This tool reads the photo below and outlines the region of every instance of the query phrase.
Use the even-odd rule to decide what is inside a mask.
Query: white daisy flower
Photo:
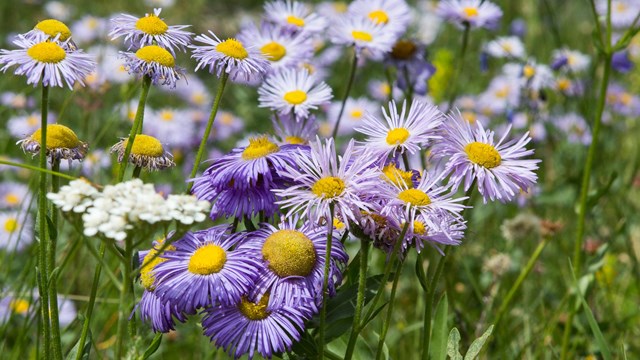
[[[552,66],[555,70],[562,69],[566,69],[573,73],[579,73],[585,71],[589,68],[590,62],[590,58],[589,56],[578,51],[564,48],[566,49],[562,49],[554,50],[552,56]]]
[[[349,13],[361,17],[365,17],[375,24],[389,25],[389,28],[401,34],[405,32],[412,19],[411,10],[405,0],[356,0],[349,5]]]
[[[327,23],[325,19],[312,12],[308,5],[297,1],[287,0],[276,0],[268,3],[264,5],[264,16],[267,21],[271,22],[291,31],[301,32],[307,34],[319,34],[325,30]]]
[[[356,127],[361,125],[367,114],[376,117],[379,115],[379,105],[375,102],[363,97],[358,98],[348,98],[346,102],[340,125],[338,132],[339,135],[344,135],[351,134]],[[327,113],[327,119],[334,127],[342,104],[342,102],[332,102]]]
[[[438,5],[437,12],[442,18],[455,25],[461,28],[466,24],[472,28],[480,28],[495,29],[498,25],[503,13],[501,9],[495,4],[491,2],[483,0],[441,0]]]
[[[101,39],[106,35],[108,27],[108,20],[90,15],[85,15],[78,21],[72,24],[71,28],[74,41],[80,44],[84,44],[89,43],[97,39]]]
[[[16,211],[10,211],[6,212],[0,212],[0,248],[10,252],[22,250],[32,243],[33,239],[33,231],[34,225],[31,216],[27,213]]]
[[[13,137],[21,139],[31,134],[40,128],[41,122],[41,112],[32,112],[32,113],[25,115],[14,116],[9,119],[7,123],[7,129],[10,135]],[[49,111],[47,115],[47,123],[55,123],[56,119],[55,114]]]
[[[369,18],[345,15],[336,19],[329,30],[329,36],[332,42],[343,45],[354,46],[358,54],[364,53],[374,59],[381,59],[384,54],[390,51],[395,43],[398,39],[400,33],[396,24],[383,25],[374,23]]]
[[[29,187],[25,184],[13,182],[4,182],[0,184],[0,209],[17,209],[23,206],[27,206],[29,197]]]
[[[490,56],[497,58],[516,58],[518,59],[526,57],[526,51],[522,42],[519,37],[515,36],[506,36],[504,37],[499,37],[491,41],[484,46],[484,51]]]
[[[146,115],[148,120],[145,123],[145,133],[158,139],[160,142],[169,144],[172,149],[187,149],[193,144],[193,140],[196,136],[194,123],[191,118],[188,110],[167,108],[158,110],[148,109]]]

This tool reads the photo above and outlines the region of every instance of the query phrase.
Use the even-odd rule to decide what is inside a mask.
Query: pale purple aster
[[[208,68],[209,72],[219,77],[224,73],[229,74],[231,80],[242,79],[240,80],[248,81],[255,77],[262,78],[269,69],[270,65],[268,60],[263,56],[260,50],[252,46],[245,46],[242,42],[232,38],[222,41],[211,31],[209,31],[210,37],[204,34],[196,36],[195,40],[206,45],[189,45],[193,52],[192,57],[198,62],[195,71]]]
[[[489,1],[479,0],[441,0],[438,5],[436,12],[445,20],[461,28],[467,25],[471,28],[482,28],[493,29],[497,28],[504,12],[495,4]]]
[[[110,167],[112,163],[111,161],[111,157],[108,152],[102,149],[95,149],[87,154],[82,162],[80,171],[82,175],[94,179],[100,172],[100,171]]]
[[[509,63],[504,65],[503,69],[503,73],[508,77],[516,78],[522,88],[538,91],[543,88],[549,88],[554,86],[554,77],[550,67],[546,65],[537,63],[534,59],[528,59],[525,64],[515,63]]]
[[[21,139],[26,137],[32,134],[40,128],[41,122],[41,114],[38,110],[25,115],[12,116],[8,121],[6,125],[9,134],[13,137]],[[50,110],[47,115],[47,123],[52,124],[56,122],[56,115]]]
[[[395,42],[398,40],[400,31],[397,24],[382,25],[374,23],[369,19],[364,17],[348,15],[344,15],[335,19],[329,30],[329,37],[332,42],[339,45],[354,46],[358,55],[365,55],[375,60],[381,60],[383,55],[391,50]]]
[[[629,51],[625,50],[619,51],[614,53],[612,57],[612,61],[611,65],[613,69],[621,73],[627,73],[631,71],[635,66],[634,62],[630,59],[629,55]]]
[[[423,219],[423,215],[418,215],[414,220],[414,224],[408,232],[404,246],[414,246],[419,254],[426,245],[432,245],[439,253],[444,254],[438,245],[444,245],[455,246],[460,245],[466,228],[466,222],[447,212],[441,212],[431,217],[430,220],[438,225],[434,228],[430,228],[426,225],[427,221]]]
[[[71,25],[74,42],[75,41],[80,44],[86,44],[98,39],[104,38],[107,33],[108,27],[108,20],[103,18],[96,17],[92,15],[86,15]]]
[[[560,69],[569,71],[573,73],[579,73],[588,70],[590,63],[590,58],[589,56],[578,51],[565,48],[562,49],[558,49],[553,51],[552,56],[552,61],[551,68],[554,70],[560,70]]]
[[[314,115],[310,115],[308,118],[299,120],[294,116],[288,115],[272,116],[272,123],[276,137],[280,144],[306,145],[317,136],[319,124]]]
[[[480,113],[487,114],[504,114],[508,110],[517,108],[520,104],[521,100],[521,82],[518,76],[512,76],[498,75],[492,79],[486,90],[478,96],[475,107]]]
[[[327,260],[327,226],[320,226],[312,223],[308,220],[299,225],[297,215],[280,221],[277,227],[267,223],[262,223],[260,229],[247,234],[247,239],[242,246],[253,251],[253,257],[261,259],[265,270],[261,272],[256,280],[255,287],[251,294],[251,299],[259,299],[266,293],[270,294],[269,305],[267,309],[276,308],[282,303],[296,307],[310,316],[318,312],[323,300],[322,292],[324,277],[324,267]],[[328,285],[328,296],[335,296],[337,286],[342,282],[342,271],[348,260],[348,256],[336,233],[332,233],[333,239],[333,244],[330,257],[330,269]],[[308,298],[315,299],[315,303],[309,303]]]
[[[192,119],[189,115],[189,110],[181,109],[175,109],[166,107],[158,110],[147,108],[144,125],[145,133],[156,138],[163,143],[170,144],[171,149],[182,149],[187,150],[191,147],[193,138],[196,136],[196,128]]]
[[[380,107],[377,103],[364,97],[355,98],[349,97],[346,102],[342,116],[340,126],[338,129],[338,135],[352,135],[356,127],[361,125],[365,119],[367,115],[377,118],[380,114]],[[342,101],[335,101],[330,104],[327,113],[327,121],[332,125],[331,128],[335,127],[336,122],[342,105]]]
[[[522,159],[533,154],[533,150],[524,148],[531,140],[528,133],[519,138],[507,141],[508,130],[496,143],[494,139],[494,131],[486,130],[479,121],[473,128],[458,112],[446,120],[443,129],[442,140],[436,143],[432,149],[432,153],[440,158],[448,157],[445,172],[450,174],[449,183],[455,191],[464,181],[463,191],[467,192],[475,180],[480,194],[483,198],[484,202],[498,200],[505,202],[512,200],[521,190],[526,190],[536,183],[538,177],[534,171],[538,169],[539,160],[531,159]]]
[[[310,110],[315,109],[329,102],[333,96],[331,89],[326,83],[317,81],[315,75],[311,74],[305,69],[300,70],[292,69],[287,69],[280,72],[269,75],[258,90],[259,98],[259,107],[265,107],[278,112],[280,114],[295,113],[296,117],[300,118],[304,118],[308,117]]]
[[[237,304],[241,298],[252,286],[257,275],[261,271],[260,262],[248,255],[246,250],[239,248],[232,249],[241,238],[239,235],[227,235],[228,225],[221,225],[205,230],[194,232],[189,232],[181,239],[173,243],[175,250],[166,251],[162,256],[166,260],[155,266],[154,271],[157,281],[157,285],[154,291],[161,299],[177,306],[178,310],[191,314],[201,307],[213,306],[218,303],[229,305]]]
[[[30,214],[24,210],[10,210],[12,211],[0,212],[0,249],[6,250],[8,252],[21,251],[28,247],[33,242],[34,236],[33,230],[34,226],[33,220]]]
[[[439,137],[436,131],[441,124],[444,116],[435,106],[415,99],[411,104],[408,113],[406,108],[407,102],[403,102],[400,114],[394,101],[389,102],[389,111],[383,108],[384,122],[370,114],[366,116],[361,126],[355,130],[368,136],[363,146],[379,157],[384,159],[390,155],[395,156],[404,153],[414,154]]]
[[[21,183],[9,181],[4,182],[0,183],[0,209],[17,209],[21,208],[29,203],[29,193],[30,195],[29,187],[26,185]]]
[[[496,58],[510,58],[521,59],[526,56],[526,52],[524,45],[522,41],[519,37],[515,36],[502,36],[504,37],[499,37],[491,41],[484,46],[484,51],[490,56]]]
[[[640,3],[636,0],[611,0],[611,23],[614,28],[623,29],[630,27],[640,11]],[[608,0],[598,0],[596,3],[596,9],[600,17],[601,21],[607,18],[608,6]]]
[[[231,305],[221,304],[206,308],[202,322],[204,333],[217,347],[224,348],[227,353],[236,360],[247,354],[249,360],[258,354],[265,358],[270,359],[274,355],[290,351],[293,343],[299,341],[304,330],[304,324],[308,317],[298,308],[284,304],[267,310],[268,296],[265,295],[255,303],[244,297],[239,303]]]
[[[264,5],[264,19],[279,26],[287,31],[294,32],[299,32],[307,35],[320,34],[327,28],[327,21],[322,17],[313,12],[309,5],[301,2],[289,0],[278,0],[269,2]]]
[[[124,41],[128,46],[127,50],[134,48],[138,48],[149,45],[157,45],[168,50],[175,56],[175,50],[186,51],[187,47],[190,44],[192,33],[183,30],[191,25],[167,25],[163,19],[159,17],[162,9],[157,7],[152,14],[147,14],[143,17],[138,17],[127,14],[121,14],[111,19],[111,30],[108,35],[114,40],[124,36]]]
[[[183,68],[176,66],[174,56],[164,48],[156,45],[148,45],[138,49],[135,53],[129,52],[120,52],[120,57],[124,59],[126,69],[129,73],[138,77],[149,76],[154,85],[167,85],[172,88],[176,87],[176,82],[186,75]]]
[[[13,74],[27,76],[27,83],[36,86],[41,83],[49,87],[53,86],[64,87],[65,83],[72,90],[75,83],[84,84],[83,79],[95,69],[96,64],[91,55],[85,53],[81,50],[69,51],[66,47],[66,42],[61,42],[56,39],[50,40],[47,35],[40,35],[29,39],[20,34],[14,42],[20,49],[14,50],[0,50],[0,65],[4,65],[0,70],[4,72],[13,66],[17,66]]]
[[[614,112],[624,116],[628,116],[637,117],[640,113],[640,97],[617,83],[609,83],[607,91],[607,96],[606,100],[608,105],[611,107]]]
[[[577,143],[585,145],[591,144],[592,138],[590,129],[587,123],[583,117],[573,112],[555,118],[552,122],[566,137],[567,141],[571,143]]]
[[[34,98],[30,96],[26,96],[25,94],[11,92],[9,91],[5,91],[0,94],[0,104],[9,107],[13,109],[25,109],[33,107],[34,103],[35,103]]]
[[[349,4],[348,11],[353,16],[368,18],[372,22],[375,24],[388,25],[390,30],[397,31],[399,35],[404,33],[412,20],[412,16],[411,9],[405,0],[356,0]]]
[[[250,217],[263,215],[269,218],[278,210],[275,195],[268,189],[260,187],[255,187],[244,189],[237,189],[230,186],[224,189],[219,189],[207,183],[197,183],[193,188],[193,194],[200,199],[204,199],[213,203],[211,210],[210,217],[214,220],[223,217],[227,218],[232,217],[240,219],[246,216]]]
[[[324,144],[317,137],[315,142],[311,142],[309,152],[298,151],[296,155],[296,166],[288,165],[280,171],[280,175],[293,181],[293,185],[287,188],[273,190],[281,200],[277,202],[284,208],[289,208],[287,216],[297,213],[301,213],[314,223],[320,223],[322,219],[330,219],[330,204],[334,205],[336,213],[341,214],[343,220],[347,226],[349,221],[357,221],[360,211],[370,209],[370,204],[362,198],[363,192],[379,181],[379,173],[374,165],[379,159],[367,151],[356,154],[354,139],[350,141],[343,156],[337,157],[334,143],[332,138],[327,139]]]

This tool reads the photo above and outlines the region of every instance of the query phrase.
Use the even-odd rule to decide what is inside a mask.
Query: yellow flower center
[[[463,12],[466,16],[470,18],[478,16],[479,13],[477,8],[475,7],[465,7],[463,10]]]
[[[391,92],[391,86],[387,83],[382,83],[380,86],[380,88],[381,92],[385,95],[389,95]]]
[[[250,301],[245,297],[243,297],[238,307],[241,313],[247,318],[251,320],[262,320],[268,317],[271,314],[267,310],[269,299],[269,295],[267,292],[256,304]]]
[[[265,136],[262,136],[257,138],[251,138],[249,141],[249,146],[246,147],[242,153],[242,158],[245,160],[253,160],[264,157],[270,154],[277,152],[279,149],[278,145],[277,145],[272,142]]]
[[[417,220],[416,219],[413,223],[413,230],[414,234],[422,235],[426,235],[427,231],[424,222]]]
[[[377,24],[387,24],[389,20],[387,13],[382,10],[379,10],[381,9],[370,12],[368,15],[369,19],[373,22]]]
[[[628,93],[625,92],[620,95],[620,101],[623,105],[627,106],[630,105],[633,99],[632,95]]]
[[[38,117],[31,115],[26,120],[28,125],[30,126],[34,126],[38,125],[38,124],[40,120]]]
[[[326,199],[334,198],[340,196],[344,191],[346,187],[344,181],[337,177],[328,176],[320,179],[313,185],[311,189],[312,193],[319,197]]]
[[[534,76],[535,74],[535,68],[529,65],[525,65],[523,69],[523,73],[526,78],[530,78]]]
[[[161,257],[156,255],[158,252],[156,248],[152,248],[149,252],[144,258],[140,273],[140,279],[141,283],[147,291],[155,291],[155,275],[153,271],[156,265],[166,261],[167,259]],[[166,249],[171,250],[175,250],[175,246],[170,246]]]
[[[559,80],[558,78],[557,85],[558,89],[562,91],[566,91],[570,89],[571,85],[571,81],[568,79],[564,78],[560,78]]]
[[[5,221],[4,226],[5,231],[9,233],[12,233],[17,230],[18,226],[18,222],[16,218],[10,218]]]
[[[296,136],[286,136],[285,139],[286,142],[290,144],[296,145],[300,145],[308,143],[307,142],[306,140],[300,137]]]
[[[468,122],[472,124],[473,124],[476,122],[477,118],[476,114],[474,112],[470,111],[465,111],[463,112],[462,113],[462,117]]]
[[[44,63],[58,63],[66,58],[66,53],[62,47],[55,43],[49,42],[42,42],[36,44],[32,46],[27,50],[27,54],[36,61]]]
[[[294,25],[298,27],[303,27],[305,24],[305,20],[301,18],[292,15],[288,15],[286,20],[288,24]]]
[[[398,198],[408,204],[415,206],[426,206],[431,204],[431,200],[429,196],[423,191],[418,189],[408,189],[402,191],[398,194]]]
[[[26,314],[29,308],[29,302],[25,300],[21,299],[15,299],[10,302],[9,306],[14,313],[21,314],[23,315]]]
[[[309,74],[311,74],[315,73],[316,69],[315,68],[312,64],[306,63],[301,64],[301,66],[302,68],[307,70]]]
[[[373,36],[369,32],[356,30],[352,30],[352,37],[356,40],[367,42],[371,42],[373,40]]]
[[[160,35],[165,34],[168,29],[168,25],[161,19],[155,15],[148,15],[136,21],[135,27],[139,30],[147,34],[152,35]]]
[[[47,136],[46,134],[47,149],[68,148],[75,148],[81,144],[76,134],[69,128],[63,125],[55,124],[51,124],[47,126]],[[31,136],[31,140],[35,141],[40,144],[42,139],[41,129],[37,129]]]
[[[316,252],[313,244],[309,238],[301,232],[296,230],[278,230],[266,239],[262,248],[262,253],[264,260],[268,262],[269,268],[281,278],[285,278],[291,276],[306,276],[310,274],[316,262]]]
[[[169,122],[174,120],[174,113],[171,111],[166,111],[166,110],[161,112],[160,116],[163,121]]]
[[[261,47],[261,51],[270,61],[276,62],[282,59],[286,54],[286,48],[280,44],[272,41],[268,43]]]
[[[509,90],[507,86],[505,86],[495,91],[495,96],[499,98],[505,98],[508,96]]]
[[[19,203],[20,199],[16,194],[12,193],[9,193],[5,195],[5,202],[10,205],[16,205]]]
[[[466,145],[464,149],[468,156],[470,160],[474,163],[489,169],[495,168],[501,164],[501,157],[495,147],[489,144],[482,143],[478,142],[473,142]]]
[[[68,39],[71,35],[70,29],[63,23],[57,20],[53,19],[48,19],[39,22],[34,28],[43,32],[53,38],[59,34],[60,34],[59,40],[64,41]]]
[[[392,163],[382,168],[382,172],[385,176],[384,179],[388,182],[396,185],[400,187],[413,188],[413,180],[412,182],[413,173],[410,171],[403,171],[399,169]]]
[[[386,217],[380,214],[363,211],[361,211],[362,215],[371,218],[374,222],[377,227],[382,228],[386,227],[388,221]]]
[[[220,247],[220,246],[212,244],[206,244],[195,251],[189,260],[188,269],[190,273],[201,275],[208,275],[219,272],[223,267],[227,259],[225,250]]]
[[[345,228],[346,226],[344,222],[343,222],[339,219],[335,217],[334,217],[333,221],[333,225],[335,229],[340,230]]]
[[[351,109],[350,116],[355,119],[360,119],[364,115],[364,111],[360,108],[356,108],[352,110]]]
[[[155,45],[150,45],[141,48],[135,53],[138,58],[148,63],[154,62],[166,67],[175,67],[175,60],[171,53],[165,49],[159,46]]]
[[[395,59],[402,60],[406,60],[411,58],[415,54],[418,49],[416,45],[413,41],[405,40],[398,40],[394,45],[391,52],[391,56]]]
[[[334,2],[333,5],[335,11],[339,13],[346,13],[348,9],[348,5],[344,2],[340,1],[338,2]]]
[[[216,47],[216,51],[220,52],[226,56],[231,57],[235,59],[242,60],[248,57],[248,53],[241,42],[233,38],[231,38],[219,43]]]
[[[159,140],[151,136],[146,135],[142,134],[137,134],[134,139],[134,142],[131,149],[131,154],[135,155],[153,157],[159,157],[164,154],[164,150],[162,145]],[[126,148],[128,142],[127,138],[123,143],[123,148]]]
[[[400,145],[402,144],[409,138],[410,134],[405,128],[396,128],[391,130],[390,130],[387,135],[386,140],[387,144],[392,145]]]
[[[293,105],[298,105],[302,103],[307,100],[307,96],[306,92],[299,90],[293,90],[295,91],[290,91],[284,94],[284,100]]]

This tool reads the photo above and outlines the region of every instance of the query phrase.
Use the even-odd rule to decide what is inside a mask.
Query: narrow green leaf
[[[487,340],[491,334],[493,330],[494,326],[492,324],[485,332],[481,337],[473,341],[468,350],[463,360],[472,360],[476,358],[479,354]]]
[[[60,267],[56,267],[52,272],[48,280],[49,287],[51,284],[56,282],[60,271]]]
[[[447,355],[447,335],[448,301],[446,292],[441,298],[437,306],[431,336],[431,344],[430,351],[431,359],[438,360],[445,360]]]
[[[79,359],[84,360],[89,359],[91,347],[92,340],[92,334],[90,330],[88,331],[87,337],[80,356],[78,356],[79,345],[80,339],[78,341],[66,356],[66,360],[75,360]]]
[[[415,271],[420,284],[424,292],[425,291],[426,292],[428,287],[428,283],[424,269],[423,264],[423,259],[421,255],[418,255],[416,259],[415,267]]]
[[[49,238],[54,241],[57,239],[57,230],[52,220],[49,216],[46,216],[47,226],[48,226]]]
[[[456,360],[464,360],[459,350],[460,340],[461,340],[459,331],[454,326],[449,334],[447,345],[447,354],[451,359]]]
[[[145,360],[152,356],[158,349],[160,346],[162,339],[162,333],[157,333],[154,338],[152,342],[149,346],[145,351],[142,357],[142,360]]]

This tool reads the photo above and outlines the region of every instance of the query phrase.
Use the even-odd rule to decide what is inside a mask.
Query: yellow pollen
[[[121,72],[127,72],[127,69],[125,65],[121,65],[118,67],[118,71]]]
[[[300,276],[304,277],[310,274],[316,262],[316,252],[312,241],[302,232],[295,230],[279,230],[270,235],[265,241],[262,248],[262,254],[270,269],[281,278],[285,278],[291,276]]]
[[[368,16],[371,21],[377,24],[387,24],[389,20],[389,18],[386,12],[382,10],[376,10],[369,13]]]
[[[339,13],[346,13],[348,9],[348,5],[344,2],[340,1],[341,2],[334,2],[333,5],[335,11]]]
[[[413,223],[413,231],[415,234],[422,235],[426,235],[426,229],[425,224],[421,221],[415,220]]]
[[[511,53],[513,50],[513,48],[511,44],[505,42],[501,44],[501,46],[507,53]]]
[[[232,114],[228,113],[224,112],[226,113],[222,113],[220,117],[220,122],[225,125],[231,125],[233,122],[234,118]]]
[[[620,13],[625,13],[628,8],[626,4],[621,1],[617,2],[617,3],[615,7],[615,10]]]
[[[255,321],[262,320],[268,317],[271,313],[267,309],[268,304],[269,300],[269,294],[267,293],[262,296],[258,303],[254,303],[250,301],[245,297],[243,297],[238,307],[241,313],[247,318]]]
[[[285,47],[280,44],[276,42],[270,42],[261,47],[261,51],[270,61],[276,62],[280,60],[285,56],[287,52]]]
[[[313,185],[311,189],[312,193],[321,198],[327,199],[331,199],[340,196],[344,191],[346,186],[343,180],[337,177],[328,176],[320,179]]]
[[[620,95],[620,101],[623,105],[627,106],[630,105],[633,99],[632,95],[628,93],[625,92]]]
[[[189,260],[188,269],[190,273],[201,275],[208,275],[219,272],[223,267],[226,262],[226,251],[219,246],[212,244],[206,244],[195,251]]]
[[[144,257],[140,273],[140,279],[141,283],[147,291],[155,291],[155,275],[153,271],[156,266],[161,263],[166,261],[167,259],[163,258],[160,256],[155,256],[158,252],[156,248],[152,248],[146,256]],[[175,246],[169,246],[167,250],[175,250]]]
[[[477,118],[476,114],[474,112],[470,111],[466,111],[462,112],[462,117],[468,122],[472,124],[476,122]]]
[[[241,157],[245,160],[253,160],[264,157],[270,154],[277,152],[279,149],[278,145],[275,144],[268,139],[267,136],[260,136],[262,137],[252,138],[249,141],[249,145],[244,150]]]
[[[306,144],[307,142],[307,140],[297,136],[287,136],[286,135],[285,140],[288,144],[299,145]]]
[[[171,111],[162,111],[160,116],[163,121],[167,121],[167,122],[175,120],[174,119],[174,113]]]
[[[150,45],[141,48],[136,52],[136,56],[140,59],[148,63],[150,62],[154,62],[166,67],[175,67],[175,60],[173,56],[165,49],[159,46],[155,45]]]
[[[354,30],[352,32],[352,37],[356,40],[362,41],[365,42],[370,42],[373,40],[373,36],[368,32],[364,31]]]
[[[227,56],[240,60],[242,60],[248,57],[248,53],[241,42],[233,38],[231,38],[219,43],[216,47],[216,51],[217,51]]]
[[[463,10],[463,12],[466,16],[470,18],[478,16],[479,13],[477,8],[475,7],[465,7]]]
[[[75,148],[81,144],[76,134],[69,128],[63,125],[55,124],[51,124],[47,126],[47,136],[46,134],[47,149],[68,148]],[[40,144],[42,139],[41,129],[37,129],[31,136],[31,140],[35,141]]]
[[[558,78],[557,85],[558,89],[562,91],[566,91],[570,89],[571,85],[571,81],[568,79],[564,78],[560,78],[559,80]]]
[[[352,110],[351,109],[350,116],[355,119],[360,119],[364,115],[364,111],[360,108],[356,108]]]
[[[372,219],[376,225],[378,227],[382,228],[387,226],[387,222],[388,222],[387,218],[382,215],[375,213],[363,211],[361,211],[361,214]]]
[[[24,315],[25,314],[26,314],[29,308],[29,302],[25,300],[21,299],[15,299],[10,302],[9,308],[10,307],[13,311],[15,313]]]
[[[34,116],[29,116],[27,119],[27,121],[28,125],[32,126],[36,126],[38,123],[40,119],[38,117]]]
[[[505,98],[508,96],[509,92],[509,88],[506,86],[505,86],[495,91],[495,96],[499,98]]]
[[[424,191],[417,189],[409,189],[401,191],[398,195],[398,198],[408,204],[415,206],[426,206],[432,203],[431,202],[430,198]]]
[[[134,139],[134,142],[131,149],[131,154],[135,155],[153,157],[159,157],[164,154],[164,150],[162,145],[159,140],[151,136],[146,135],[142,134],[137,134]],[[128,138],[122,144],[123,148],[126,148],[128,142]]]
[[[343,222],[339,219],[335,217],[334,217],[333,221],[333,225],[335,229],[340,230],[345,228],[346,226],[344,222]]]
[[[304,63],[301,65],[303,69],[305,69],[310,73],[308,74],[313,74],[316,70],[314,66],[312,64],[306,63]]]
[[[495,147],[489,144],[477,142],[473,142],[465,145],[465,151],[469,157],[470,161],[474,163],[489,169],[495,168],[501,164],[501,157]]]
[[[168,25],[161,19],[155,15],[148,15],[136,21],[135,27],[139,30],[147,34],[152,35],[161,35],[166,33],[168,29]]]
[[[34,28],[43,32],[53,38],[60,34],[59,40],[64,41],[68,39],[71,35],[70,29],[63,23],[57,20],[53,19],[48,19],[39,22]]]
[[[409,188],[413,188],[413,180],[412,182],[413,173],[410,171],[403,171],[399,169],[392,163],[382,168],[382,172],[384,175],[384,180],[388,182],[396,185],[400,187]]]
[[[391,86],[387,83],[382,83],[380,89],[383,94],[388,95],[391,93]]]
[[[16,205],[19,203],[20,199],[16,194],[12,193],[9,193],[5,195],[5,202],[10,205]]]
[[[286,20],[289,24],[294,25],[298,27],[303,27],[305,24],[305,20],[301,18],[292,15],[288,15]]]
[[[43,63],[58,63],[66,58],[66,53],[63,48],[55,43],[49,42],[42,42],[36,44],[32,46],[27,50],[27,54],[32,58],[37,61]]]
[[[409,131],[404,128],[394,128],[388,132],[386,139],[387,144],[390,145],[400,145],[404,143],[409,137],[410,135]]]
[[[306,92],[299,90],[293,90],[295,91],[290,91],[284,94],[284,100],[293,105],[298,105],[302,103],[307,100],[307,96]]]
[[[391,56],[395,59],[404,60],[410,59],[414,55],[418,49],[416,45],[413,41],[405,40],[398,40],[394,45],[391,52]]]
[[[535,74],[535,68],[529,65],[525,65],[523,69],[523,73],[526,78],[530,78],[534,76]]]
[[[9,218],[9,219],[5,221],[4,226],[5,231],[9,233],[12,233],[17,230],[18,226],[18,222],[16,218]]]
[[[205,104],[206,99],[205,94],[201,93],[197,93],[192,95],[191,100],[197,105],[201,105]]]

